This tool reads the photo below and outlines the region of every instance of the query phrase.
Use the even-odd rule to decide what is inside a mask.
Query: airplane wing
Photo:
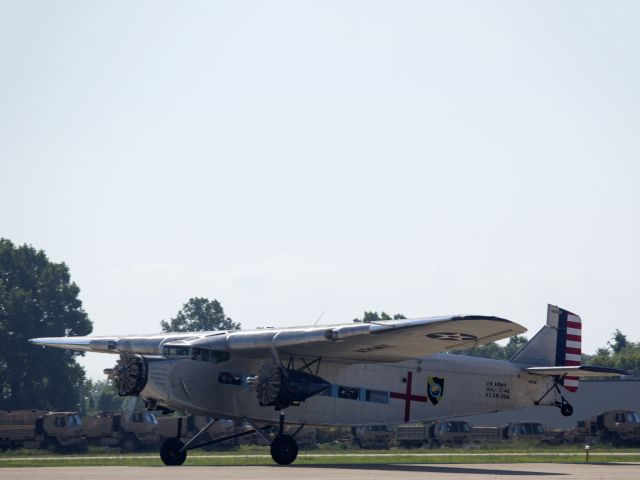
[[[265,349],[274,349],[281,355],[330,358],[358,362],[395,362],[446,351],[469,348],[485,343],[523,333],[527,329],[511,321],[496,317],[468,315],[430,318],[393,320],[374,323],[355,323],[332,327],[313,328],[305,330],[292,329],[260,331],[256,333],[237,331],[229,334],[227,338],[229,350],[249,356],[255,356]]]
[[[525,369],[526,372],[539,375],[552,376],[563,376],[565,375],[573,377],[617,377],[631,374],[624,370],[605,367],[593,366],[584,366],[560,366],[538,367],[529,367]]]
[[[249,357],[263,357],[274,352],[284,356],[321,357],[357,362],[395,362],[450,350],[471,348],[477,345],[523,333],[527,330],[519,324],[498,317],[470,315],[382,321],[375,323],[351,323],[342,325],[230,331],[173,333],[139,336],[105,337],[60,337],[30,339],[33,344],[82,351],[113,353],[134,353],[146,355],[161,355],[164,346],[194,346],[223,350]]]
[[[475,316],[457,316],[451,317],[409,320],[399,320],[369,324],[366,333],[352,336],[327,344],[309,344],[299,348],[293,346],[280,348],[284,354],[314,356],[342,358],[348,360],[371,362],[387,362],[400,361],[436,353],[459,349],[471,348],[477,345],[523,333],[527,330],[518,324],[497,317]]]

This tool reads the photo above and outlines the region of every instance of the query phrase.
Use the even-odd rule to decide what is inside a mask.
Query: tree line
[[[76,362],[81,353],[52,348],[38,348],[28,343],[28,338],[89,335],[94,327],[78,296],[81,289],[71,280],[68,266],[64,263],[56,263],[49,260],[45,252],[28,245],[16,246],[9,239],[0,238],[0,410],[33,408],[49,410],[115,410],[121,407],[121,400],[114,396],[107,381],[91,381],[86,379],[85,370]],[[160,321],[161,331],[204,331],[241,329],[241,325],[227,316],[220,302],[202,297],[194,297],[185,302],[174,317]],[[607,345],[598,349],[593,356],[583,355],[583,363],[607,366],[640,372],[640,343],[633,342],[617,329]],[[493,342],[467,350],[454,353],[504,360],[511,358],[528,340],[523,336],[514,336],[504,346]],[[399,313],[391,315],[384,312],[366,311],[353,322],[373,323],[406,317]]]

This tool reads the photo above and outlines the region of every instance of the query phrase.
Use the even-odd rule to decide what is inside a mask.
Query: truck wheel
[[[135,437],[131,436],[128,436],[123,440],[121,449],[122,453],[130,453],[138,450],[139,446],[139,442],[138,441]]]
[[[46,441],[45,448],[46,450],[51,453],[58,453],[60,450],[60,446],[58,442],[54,439],[53,439]]]
[[[612,446],[616,447],[620,447],[624,446],[624,442],[618,432],[609,432],[609,440]]]
[[[177,438],[170,438],[163,442],[160,451],[160,457],[164,464],[168,466],[177,466],[181,465],[185,462],[187,455],[187,451],[181,452],[179,451],[184,445],[182,441]]]

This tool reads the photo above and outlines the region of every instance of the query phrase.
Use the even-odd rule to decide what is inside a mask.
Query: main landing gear
[[[558,386],[563,377],[554,380],[553,386],[548,389],[540,399],[535,402],[536,405],[539,405],[542,401],[551,391],[556,390],[562,400],[560,402],[556,401],[549,405],[554,406],[559,408],[563,416],[568,417],[573,414],[573,408],[571,404],[566,400]]]
[[[303,427],[303,425],[298,428],[294,435],[290,435],[283,433],[284,429],[284,422],[285,416],[283,411],[280,411],[278,434],[275,437],[271,443],[270,452],[273,460],[280,465],[288,465],[294,462],[297,457],[299,449],[296,441],[294,437]]]
[[[284,434],[284,412],[280,411],[280,415],[278,432],[271,440],[267,434],[271,427],[271,425],[260,427],[255,426],[252,422],[245,418],[245,420],[252,428],[236,434],[219,438],[203,443],[198,444],[198,441],[217,420],[213,419],[185,444],[180,440],[182,428],[182,418],[178,419],[177,433],[176,437],[167,439],[162,445],[160,451],[160,457],[164,464],[168,466],[175,466],[182,465],[185,461],[187,457],[187,451],[217,443],[249,434],[256,433],[262,437],[265,441],[271,445],[271,455],[273,460],[280,465],[288,465],[294,462],[298,454],[298,446],[294,437],[305,425],[301,425],[293,435]]]

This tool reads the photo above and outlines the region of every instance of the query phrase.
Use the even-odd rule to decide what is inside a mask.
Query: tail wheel
[[[271,445],[271,455],[273,460],[280,465],[288,465],[294,462],[298,454],[298,446],[296,441],[291,435],[283,434],[278,434],[273,441]]]
[[[182,441],[177,438],[168,438],[162,445],[160,451],[160,457],[164,464],[168,466],[177,466],[181,465],[185,462],[187,455],[187,451],[180,451],[184,444]]]
[[[568,417],[572,415],[573,413],[573,406],[568,403],[564,403],[560,408],[562,416]]]

